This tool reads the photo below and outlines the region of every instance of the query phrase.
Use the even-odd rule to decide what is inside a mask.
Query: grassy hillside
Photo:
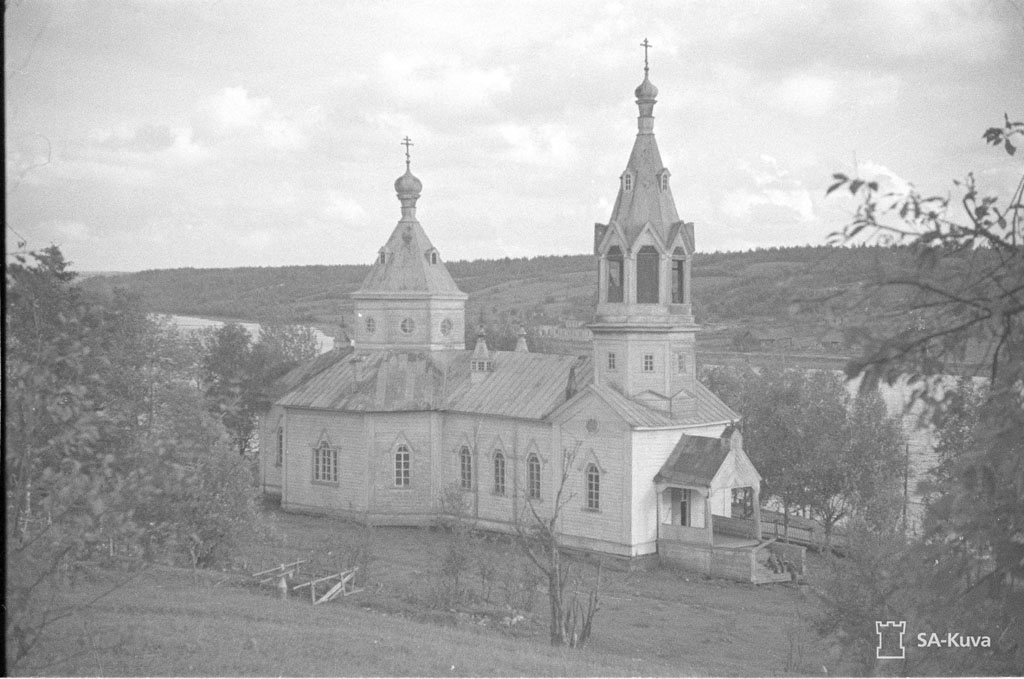
[[[694,258],[693,283],[694,313],[708,328],[703,341],[725,345],[737,328],[770,326],[789,329],[797,336],[814,336],[837,320],[828,300],[875,278],[882,270],[895,271],[911,262],[911,253],[904,248],[836,248],[822,246],[765,249],[738,253],[698,253]],[[93,276],[81,284],[90,289],[108,291],[118,286],[141,295],[149,309],[159,312],[249,320],[271,317],[326,326],[343,326],[351,323],[350,293],[357,289],[370,268],[363,265],[215,269],[171,269],[112,276]],[[556,323],[567,318],[590,320],[596,300],[596,258],[590,254],[511,259],[448,262],[447,266],[460,287],[470,295],[466,314],[471,331],[481,318],[491,326],[502,327]],[[844,309],[845,321],[856,321],[873,313],[871,308]]]
[[[251,545],[246,562],[236,571],[200,571],[155,567],[78,615],[60,621],[34,659],[35,669],[21,668],[16,674],[80,676],[764,676],[821,674],[823,665],[842,675],[833,654],[811,628],[818,610],[816,598],[789,585],[761,586],[712,580],[683,571],[663,569],[629,572],[606,569],[602,579],[602,604],[589,646],[583,650],[553,649],[548,644],[546,594],[540,584],[523,621],[510,628],[496,618],[472,614],[484,604],[470,605],[470,613],[439,608],[429,602],[447,537],[434,529],[374,528],[364,591],[317,607],[298,594],[282,601],[270,587],[260,589],[245,573],[302,558],[323,562],[342,555],[363,539],[363,528],[340,520],[270,511],[274,529],[263,543]],[[86,601],[114,577],[108,572],[101,579],[53,593],[60,600]],[[497,550],[494,557],[507,556],[498,543],[486,542],[481,548]],[[465,574],[475,582],[480,578],[474,568]]]

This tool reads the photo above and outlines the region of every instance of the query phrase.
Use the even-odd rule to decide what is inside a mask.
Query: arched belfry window
[[[660,190],[664,192],[668,190],[669,186],[669,175],[667,171],[663,171],[659,176]]]
[[[643,246],[637,254],[637,303],[659,303],[659,272],[660,256],[656,248],[652,246]]]
[[[607,267],[606,296],[607,302],[612,303],[620,303],[624,301],[623,292],[624,294],[624,258],[621,249],[617,246],[612,246],[608,251],[606,257]]]
[[[685,303],[685,252],[680,248],[676,248],[673,253],[672,264],[672,283],[671,287],[672,293],[672,303],[679,304]]]
[[[430,264],[434,265],[438,264],[439,260],[438,252],[435,250],[430,250],[427,257]]]

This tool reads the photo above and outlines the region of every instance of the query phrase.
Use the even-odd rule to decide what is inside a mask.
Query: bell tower
[[[670,171],[663,165],[653,129],[653,110],[659,91],[649,79],[648,42],[645,38],[644,79],[634,92],[639,110],[638,133],[619,184],[617,197],[608,224],[595,224],[595,254],[599,256],[598,299],[595,321],[589,326],[594,336],[595,382],[615,388],[628,397],[682,419],[696,410],[695,334],[698,329],[692,316],[690,282],[694,240],[693,224],[679,220],[670,186]]]
[[[385,245],[380,249],[370,271],[359,290],[351,295],[356,305],[355,350],[360,351],[396,350],[404,351],[461,350],[465,348],[465,302],[468,296],[458,288],[416,217],[416,204],[422,190],[422,182],[411,173],[409,147],[414,144],[406,136],[402,143],[406,148],[406,172],[395,181],[395,190],[401,205],[401,218]]]

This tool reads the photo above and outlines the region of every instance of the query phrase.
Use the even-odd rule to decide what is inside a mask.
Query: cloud
[[[775,158],[763,154],[755,164],[742,159],[738,164],[738,178],[744,184],[726,192],[720,202],[720,211],[731,219],[752,225],[763,223],[773,224],[799,222],[812,222],[815,218],[814,204],[809,191],[801,182],[784,169],[780,168]]]
[[[909,193],[911,186],[909,182],[884,165],[870,160],[859,163],[858,174],[861,178],[871,181],[878,181],[883,192],[892,192],[902,195]]]
[[[555,124],[546,124],[530,126],[513,124],[498,125],[497,132],[507,145],[507,153],[511,160],[521,163],[551,167],[564,167],[571,164],[577,158],[577,152],[572,140],[573,131],[565,125]]]
[[[830,112],[834,106],[837,99],[838,83],[832,78],[807,74],[797,74],[786,79],[777,87],[773,98],[777,106],[789,112],[803,115],[820,116]]]
[[[276,110],[270,98],[252,97],[243,86],[225,88],[202,102],[193,118],[194,137],[201,143],[215,145],[230,141],[249,142],[268,149],[287,151],[304,149],[307,144],[306,136],[295,122]]]
[[[364,220],[367,216],[367,212],[355,199],[331,190],[328,194],[326,203],[321,212],[324,219],[331,220],[341,219],[347,222],[352,222]]]

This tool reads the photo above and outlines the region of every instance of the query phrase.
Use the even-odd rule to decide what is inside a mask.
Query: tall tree
[[[907,546],[912,596],[904,614],[940,631],[966,629],[993,637],[993,648],[932,653],[915,659],[917,672],[1024,673],[1024,535],[1024,176],[1018,163],[1012,164],[1016,185],[1007,201],[980,189],[972,173],[955,185],[956,204],[948,196],[926,196],[914,191],[887,191],[874,182],[837,173],[830,192],[845,188],[859,201],[855,217],[836,237],[845,243],[867,238],[877,242],[910,244],[917,259],[901,271],[882,272],[869,291],[903,302],[889,319],[859,328],[867,350],[846,368],[849,375],[862,375],[865,389],[880,381],[906,379],[939,424],[964,407],[956,389],[947,389],[950,374],[983,374],[989,384],[975,411],[977,421],[949,440],[926,519],[928,530],[923,539]],[[1024,123],[1004,118],[1004,125],[987,129],[982,137],[1012,159],[1024,137]]]

